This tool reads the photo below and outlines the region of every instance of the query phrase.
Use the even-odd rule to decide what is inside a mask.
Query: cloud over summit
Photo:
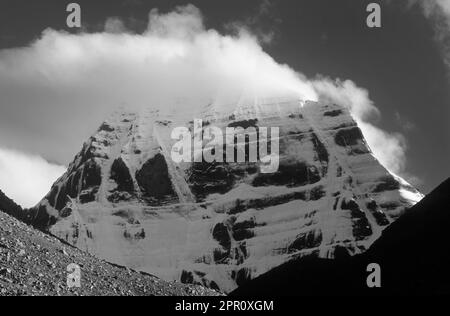
[[[0,118],[0,148],[5,143],[11,146],[19,142],[31,152],[38,152],[66,164],[81,145],[81,141],[94,131],[102,119],[117,105],[122,104],[138,107],[165,107],[180,98],[203,100],[214,100],[219,104],[228,97],[244,93],[262,96],[289,94],[303,99],[316,100],[324,98],[349,107],[358,121],[374,153],[386,167],[395,172],[403,172],[405,160],[405,143],[402,136],[383,131],[370,122],[379,114],[367,91],[350,80],[338,80],[320,77],[308,79],[300,72],[277,62],[265,52],[257,36],[243,28],[232,34],[223,34],[204,26],[202,13],[195,6],[187,5],[164,14],[155,9],[150,11],[147,30],[141,34],[132,33],[119,18],[108,18],[103,32],[72,34],[51,29],[44,30],[41,37],[27,47],[10,49],[0,51],[0,98],[2,114]],[[47,183],[39,182],[31,196],[38,198],[41,191],[48,191]],[[10,117],[20,120],[21,126],[7,122]],[[1,136],[3,132],[15,136],[14,140]],[[33,132],[23,133],[23,128]],[[8,186],[7,180],[0,185]]]

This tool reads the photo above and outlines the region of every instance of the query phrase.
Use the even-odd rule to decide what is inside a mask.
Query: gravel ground
[[[34,229],[0,211],[0,296],[14,295],[35,296],[74,296],[107,296],[111,295],[140,296],[146,295],[153,296],[214,296],[220,294],[212,290],[200,286],[186,285],[178,283],[169,283],[151,275],[138,272],[108,263],[69,245],[65,244],[56,238]],[[71,264],[79,265],[81,274],[80,287],[68,286],[68,278],[74,270],[68,272],[67,267]]]

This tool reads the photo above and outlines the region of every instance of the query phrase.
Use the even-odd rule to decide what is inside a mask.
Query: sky
[[[90,0],[77,2],[81,7],[82,29],[69,29],[66,24],[66,1],[48,1],[0,0],[0,189],[26,208],[35,205],[49,190],[51,185],[63,172],[81,146],[113,109],[120,105],[156,107],[178,97],[221,99],[245,91],[257,94],[294,92],[304,99],[327,100],[349,107],[378,159],[391,171],[402,176],[425,194],[449,176],[450,96],[450,0],[414,1],[374,1],[381,5],[382,28],[367,28],[366,21],[368,0],[306,0],[258,1],[254,0],[154,1],[127,0],[115,1]]]

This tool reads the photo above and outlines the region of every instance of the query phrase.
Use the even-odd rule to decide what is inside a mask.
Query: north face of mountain
[[[450,224],[450,178],[431,193],[414,206],[405,214],[383,231],[382,235],[365,253],[351,257],[343,257],[332,260],[313,258],[304,258],[292,261],[280,266],[237,289],[232,295],[240,296],[255,295],[318,295],[322,294],[339,295],[358,294],[362,295],[379,294],[450,294],[450,257],[448,228]],[[369,263],[377,263],[381,269],[381,288],[368,288],[366,281],[369,274],[366,270]]]
[[[198,113],[163,113],[152,111],[137,113],[120,111],[103,123],[95,134],[87,141],[66,172],[54,185],[49,193],[27,217],[28,222],[55,235],[80,248],[110,261],[159,276],[165,279],[200,284],[228,291],[286,262],[305,256],[334,258],[338,250],[353,255],[363,252],[381,235],[382,230],[423,197],[420,193],[400,178],[391,174],[374,158],[360,130],[347,109],[336,105],[285,99],[241,100],[232,106],[218,108],[210,104]],[[259,138],[262,127],[279,127],[279,169],[273,173],[261,173],[261,162],[234,163],[230,162],[173,162],[170,151],[176,141],[170,137],[175,127],[187,127],[191,133],[206,134],[208,126],[214,126],[225,132],[226,127],[255,128]],[[194,125],[196,119],[203,119],[203,129],[197,130]],[[246,148],[250,146],[250,137],[243,136]]]

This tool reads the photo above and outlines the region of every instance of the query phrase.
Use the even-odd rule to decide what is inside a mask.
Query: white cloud
[[[377,158],[386,168],[395,173],[399,174],[403,174],[405,168],[406,158],[406,139],[401,133],[388,133],[375,126],[373,122],[378,120],[380,116],[380,112],[369,97],[369,92],[365,89],[358,87],[352,80],[332,80],[328,78],[319,78],[313,82],[315,88],[319,95],[319,99],[333,102],[345,106],[349,107],[351,112],[363,133],[372,151]]]
[[[65,167],[52,164],[40,157],[35,155],[31,155],[8,149],[0,148],[0,188],[5,194],[23,207],[31,207],[35,205],[47,194],[50,189],[52,184],[65,172]]]
[[[368,97],[368,92],[350,81],[334,81],[322,78],[311,80],[287,66],[278,63],[262,49],[257,37],[243,28],[235,35],[226,35],[204,27],[202,14],[195,6],[189,5],[161,15],[157,10],[150,11],[148,29],[142,34],[134,34],[124,28],[124,24],[116,18],[107,20],[105,32],[73,34],[48,29],[43,32],[42,36],[28,47],[0,51],[0,130],[8,123],[7,117],[18,116],[20,123],[30,130],[37,130],[48,136],[43,138],[38,133],[34,142],[39,144],[41,152],[74,152],[77,138],[71,138],[72,134],[80,133],[80,126],[92,126],[93,130],[98,123],[96,118],[102,118],[115,106],[121,103],[137,106],[152,106],[165,105],[181,98],[192,99],[213,99],[220,104],[225,97],[248,93],[263,96],[288,93],[304,99],[313,100],[326,96],[335,102],[350,107],[353,114],[360,122],[363,131],[374,153],[386,167],[395,172],[401,172],[405,158],[405,146],[401,136],[384,132],[370,123],[377,110]],[[31,196],[27,199],[23,196],[17,198],[27,204],[44,196],[48,187],[48,182],[61,172],[59,167],[55,169],[37,158],[26,159],[23,155],[10,155],[5,164],[16,167],[2,170],[3,188],[17,196],[22,192]],[[17,181],[9,183],[12,170],[28,170],[16,177]],[[185,109],[193,112],[192,103],[184,102]],[[19,162],[28,167],[21,167]],[[19,183],[27,183],[26,187]]]
[[[98,107],[109,108],[121,102],[145,106],[163,103],[166,99],[193,98],[213,98],[219,95],[239,95],[244,91],[257,94],[282,93],[292,92],[307,99],[315,99],[315,93],[310,83],[287,66],[279,64],[263,51],[256,38],[244,30],[235,36],[222,35],[214,30],[206,30],[199,10],[193,6],[185,6],[167,14],[159,14],[157,10],[150,11],[148,29],[144,34],[116,33],[124,26],[116,19],[108,20],[107,27],[110,32],[74,35],[49,29],[44,31],[41,38],[26,48],[5,50],[0,53],[0,96],[16,103],[25,103],[23,99],[33,99],[33,107],[45,106],[50,101],[56,107],[83,107],[90,109],[94,103]],[[34,95],[27,98],[27,90]]]

